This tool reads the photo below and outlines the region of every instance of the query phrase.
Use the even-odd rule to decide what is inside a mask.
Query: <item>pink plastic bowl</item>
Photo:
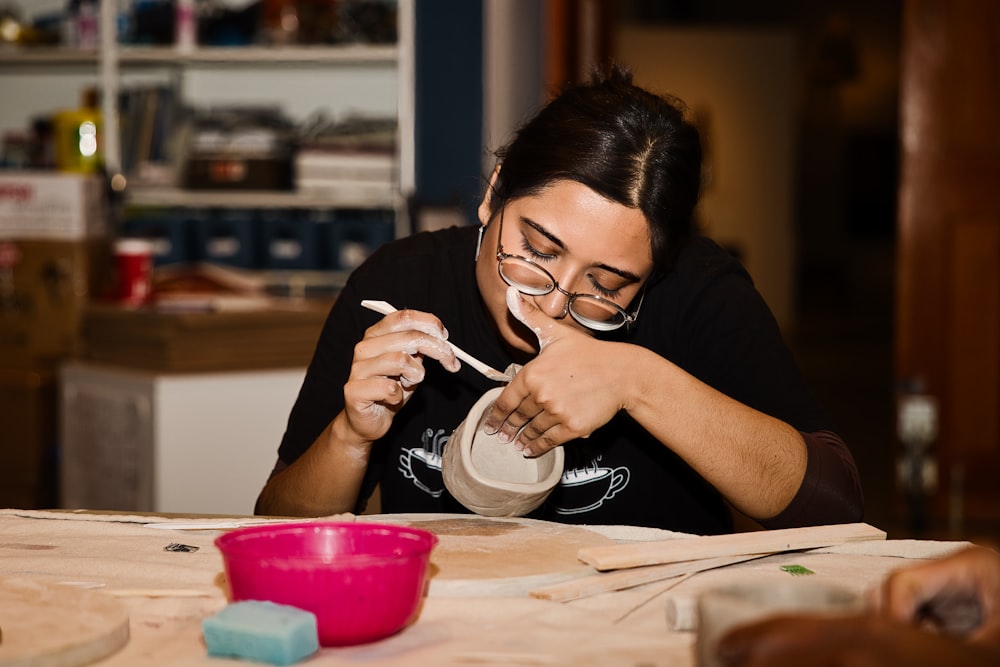
[[[291,605],[314,613],[317,617],[319,641],[322,646],[344,646],[374,641],[398,632],[413,619],[424,592],[431,551],[438,541],[435,535],[427,531],[394,525],[366,523],[310,522],[248,527],[231,531],[216,538],[215,543],[222,553],[233,601],[262,600]]]

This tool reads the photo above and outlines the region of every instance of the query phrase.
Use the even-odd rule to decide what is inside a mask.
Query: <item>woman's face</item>
[[[538,341],[534,334],[508,312],[505,296],[508,285],[499,274],[496,253],[498,239],[505,253],[524,257],[545,268],[565,292],[601,296],[626,310],[653,269],[647,222],[641,211],[606,199],[588,187],[573,181],[556,181],[538,194],[509,201],[504,209],[502,226],[499,213],[485,231],[476,269],[477,283],[486,306],[505,342],[514,350],[530,354],[538,351]],[[528,297],[546,314],[582,331],[592,332],[570,316],[566,309],[568,297],[556,289],[548,294]],[[484,199],[479,209],[480,222],[485,225],[489,220],[488,200]]]

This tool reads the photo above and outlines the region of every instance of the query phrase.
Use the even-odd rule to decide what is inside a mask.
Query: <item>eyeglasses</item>
[[[614,302],[597,295],[568,292],[560,287],[549,271],[531,260],[519,255],[505,253],[501,244],[504,212],[502,208],[499,222],[497,251],[498,271],[504,281],[524,294],[535,296],[540,296],[548,294],[555,290],[568,297],[564,313],[568,312],[578,323],[590,329],[598,331],[611,331],[635,322],[643,300],[644,292],[640,295],[639,303],[631,315]]]

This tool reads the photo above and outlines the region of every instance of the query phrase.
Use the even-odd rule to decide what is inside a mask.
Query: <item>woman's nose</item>
[[[559,289],[555,289],[546,295],[535,296],[535,303],[537,307],[550,317],[554,319],[562,319],[568,314],[569,296],[563,293]]]

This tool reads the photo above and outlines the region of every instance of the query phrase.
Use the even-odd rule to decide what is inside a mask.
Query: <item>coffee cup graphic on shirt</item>
[[[407,449],[402,449],[399,456],[399,466],[398,470],[420,490],[435,498],[439,497],[445,492],[444,482],[442,476],[442,452],[448,440],[450,433],[442,429],[426,429],[421,435],[421,446]]]
[[[564,494],[572,496],[575,507],[556,506],[555,511],[560,514],[575,514],[595,510],[607,500],[611,499],[627,486],[630,477],[629,468],[621,466],[614,468],[595,466],[582,467],[565,471],[559,483],[559,487],[572,493]]]
[[[403,449],[399,456],[400,470],[406,479],[411,479],[416,487],[433,497],[440,497],[444,491],[444,484],[441,474],[441,455],[419,448]]]

